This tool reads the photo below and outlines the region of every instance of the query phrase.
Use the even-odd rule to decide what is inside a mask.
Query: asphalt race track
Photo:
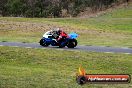
[[[125,48],[121,47],[123,48],[114,47],[110,47],[98,46],[85,46],[79,45],[76,47],[72,49],[73,48],[66,48],[68,47],[64,48],[60,48],[51,46],[47,47],[40,46],[39,43],[28,43],[14,42],[0,42],[0,46],[7,46],[18,47],[33,48],[53,48],[51,49],[55,48],[54,49],[69,50],[80,50],[89,51],[98,52],[113,53],[119,53],[132,54],[132,48],[123,47]]]

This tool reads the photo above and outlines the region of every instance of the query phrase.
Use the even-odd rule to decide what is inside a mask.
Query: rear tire
[[[67,45],[68,48],[73,48],[77,46],[77,40],[76,39],[72,39],[71,41],[70,39]]]

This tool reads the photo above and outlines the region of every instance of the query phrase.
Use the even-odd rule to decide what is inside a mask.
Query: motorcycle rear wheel
[[[72,39],[71,41],[70,39],[67,45],[68,48],[73,48],[77,46],[77,40],[76,39]]]

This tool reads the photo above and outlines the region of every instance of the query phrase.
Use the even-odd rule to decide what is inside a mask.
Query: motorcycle
[[[66,46],[69,48],[73,48],[77,46],[77,42],[78,43],[76,39],[78,36],[78,34],[77,34],[73,32],[73,33],[68,34],[68,36],[66,39],[65,37],[61,39],[62,40],[58,42],[54,37],[52,34],[47,34],[49,33],[45,34],[44,35],[42,39],[41,39],[39,43],[41,44],[39,45],[46,47],[50,45],[53,46],[60,46],[58,47],[62,48]]]

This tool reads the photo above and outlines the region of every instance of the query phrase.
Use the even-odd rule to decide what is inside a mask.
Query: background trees
[[[62,17],[63,15],[66,16],[77,16],[80,12],[84,10],[88,7],[92,9],[94,11],[102,10],[107,8],[113,4],[114,3],[118,3],[127,2],[130,0],[0,0],[0,15],[5,16],[14,16],[31,17]]]

